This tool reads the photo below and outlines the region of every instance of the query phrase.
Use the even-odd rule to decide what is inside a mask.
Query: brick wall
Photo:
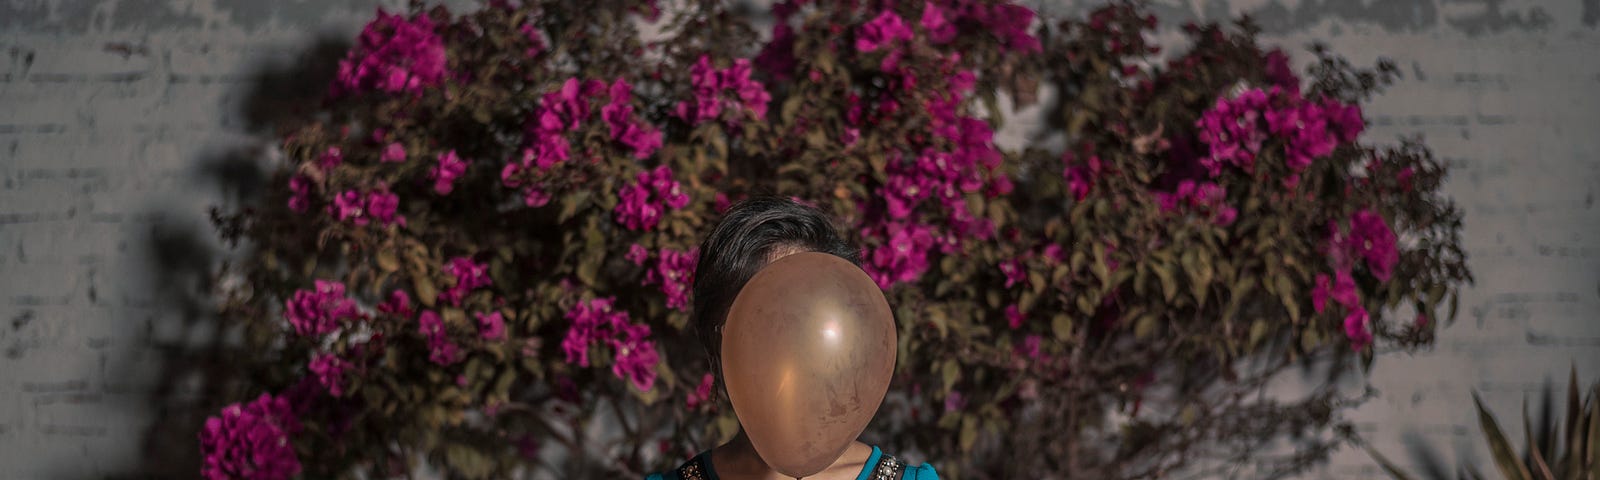
[[[377,2],[218,0],[13,0],[0,3],[0,479],[193,476],[195,468],[194,424],[208,412],[194,407],[211,393],[203,387],[227,355],[226,335],[206,322],[205,274],[223,255],[204,217],[210,205],[235,205],[258,192],[265,167],[252,163],[272,123],[315,97],[333,62]],[[1568,366],[1577,364],[1584,379],[1600,376],[1600,141],[1600,0],[1158,0],[1155,7],[1168,23],[1252,11],[1268,30],[1268,40],[1294,50],[1313,40],[1322,40],[1360,64],[1382,56],[1397,60],[1406,78],[1366,109],[1371,142],[1420,133],[1455,169],[1446,190],[1466,211],[1466,246],[1479,283],[1463,295],[1459,321],[1441,330],[1438,346],[1422,354],[1381,354],[1370,382],[1384,393],[1355,414],[1365,435],[1402,464],[1412,463],[1408,441],[1424,440],[1446,464],[1484,456],[1468,395],[1478,390],[1515,433],[1518,403],[1549,385],[1562,386]],[[1345,451],[1316,476],[1369,479],[1380,475],[1362,453]],[[1054,12],[1082,11],[1083,5],[1050,2],[1040,8]]]

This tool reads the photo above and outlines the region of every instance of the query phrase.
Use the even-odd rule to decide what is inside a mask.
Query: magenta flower
[[[409,317],[413,312],[411,306],[411,300],[409,295],[403,290],[394,290],[387,301],[377,306],[377,308],[380,312],[401,317]]]
[[[890,10],[884,10],[876,17],[862,26],[858,32],[855,46],[858,51],[869,52],[877,50],[885,45],[889,45],[897,41],[909,40],[913,38],[913,34],[900,17]]]
[[[960,391],[952,390],[946,397],[943,404],[945,412],[954,412],[965,408],[967,403]]]
[[[488,265],[475,262],[469,257],[462,256],[453,258],[446,264],[445,270],[456,278],[456,284],[440,294],[439,299],[459,307],[461,301],[474,289],[490,286],[492,282],[488,275]]]
[[[367,193],[366,201],[366,213],[373,219],[384,225],[398,224],[405,225],[405,217],[396,214],[399,200],[397,195],[384,189]]]
[[[612,311],[613,298],[599,298],[579,303],[566,313],[566,317],[571,323],[562,344],[567,363],[585,367],[590,365],[588,354],[591,346],[602,337],[602,330],[620,322],[625,322],[627,317],[625,313]]]
[[[627,380],[639,390],[650,390],[657,376],[655,368],[660,359],[654,344],[647,339],[651,331],[648,325],[630,323],[627,312],[612,311],[613,298],[600,298],[581,302],[566,313],[566,317],[571,323],[561,345],[568,363],[587,368],[590,364],[589,351],[596,342],[605,341],[614,349],[612,372],[619,378]]]
[[[690,68],[691,82],[695,97],[692,101],[679,102],[675,108],[675,115],[695,125],[720,117],[725,110],[742,112],[754,119],[763,119],[768,108],[771,98],[764,85],[751,78],[752,71],[751,62],[747,59],[737,59],[727,69],[716,69],[709,56],[703,56]],[[728,98],[731,92],[733,98]]]
[[[659,284],[663,293],[667,296],[667,307],[685,311],[689,308],[689,298],[692,287],[694,271],[698,254],[698,250],[681,251],[669,249],[661,249],[658,255],[659,260],[655,269],[647,272],[645,285]]]
[[[612,371],[618,378],[627,380],[640,391],[650,391],[657,377],[656,368],[659,358],[654,343],[647,339],[651,331],[650,326],[643,324],[626,324],[616,326],[616,334],[610,341],[615,353]]]
[[[1076,201],[1083,201],[1087,196],[1095,179],[1101,174],[1101,160],[1096,156],[1091,156],[1084,164],[1068,166],[1063,172],[1064,179],[1068,185],[1068,190]],[[1073,156],[1067,155],[1063,159],[1069,162]]]
[[[300,431],[301,425],[286,399],[264,393],[254,401],[229,405],[223,409],[218,416],[209,417],[199,435],[203,463],[200,474],[209,480],[250,479],[269,480],[287,479],[299,475],[302,469],[292,443],[293,436]]]
[[[1034,361],[1038,361],[1043,359],[1042,350],[1042,337],[1038,335],[1027,335],[1022,342],[1020,349],[1020,353],[1025,357]]]
[[[705,404],[709,401],[714,383],[714,375],[711,373],[705,373],[701,381],[694,391],[686,394],[686,400],[687,408],[693,409],[700,405]]]
[[[1024,322],[1026,318],[1025,313],[1021,311],[1019,305],[1014,303],[1007,306],[1004,313],[1007,319],[1009,328],[1013,330],[1018,329]]]
[[[672,171],[667,165],[662,165],[653,170],[639,173],[636,178],[636,183],[624,186],[618,193],[620,201],[614,210],[618,222],[631,230],[650,230],[658,224],[662,215],[669,209],[681,209],[687,206],[690,200],[689,196],[682,191],[682,187],[672,176]]]
[[[1362,350],[1372,343],[1373,337],[1370,328],[1370,318],[1367,311],[1361,307],[1356,307],[1351,309],[1349,313],[1344,320],[1344,327],[1346,335],[1350,342],[1353,350]]]
[[[318,336],[333,332],[342,322],[360,318],[361,314],[355,301],[345,297],[345,287],[341,282],[316,280],[314,290],[297,290],[285,304],[284,317],[293,327],[299,336]]]
[[[911,223],[887,223],[881,227],[884,231],[869,230],[862,233],[869,238],[888,238],[887,242],[866,252],[863,268],[875,281],[880,287],[886,290],[898,283],[914,281],[927,270],[929,264],[928,255],[935,245],[935,241],[932,228],[926,225]]]
[[[330,96],[335,98],[366,91],[377,90],[389,93],[411,92],[419,95],[424,88],[439,85],[446,79],[447,66],[444,42],[435,31],[435,26],[428,14],[417,14],[408,19],[400,15],[390,15],[380,9],[377,18],[366,26],[360,34],[358,43],[339,64],[338,75],[330,90]]]
[[[1003,261],[998,265],[1001,272],[1005,278],[1005,287],[1010,288],[1014,285],[1026,281],[1026,274],[1021,263],[1018,259],[1013,258],[1008,260]]]
[[[545,43],[542,33],[538,30],[530,23],[522,24],[518,29],[529,43],[529,47],[524,52],[527,57],[535,57],[545,50]]]
[[[1352,277],[1348,271],[1336,271],[1330,285],[1330,278],[1325,274],[1317,274],[1312,293],[1314,310],[1319,314],[1325,309],[1326,301],[1330,298],[1348,309],[1360,308],[1360,302],[1357,288]]]
[[[636,158],[643,159],[650,157],[662,144],[662,135],[660,131],[649,127],[637,119],[633,113],[631,86],[623,79],[619,78],[609,87],[610,103],[602,108],[602,118],[608,125],[612,138],[632,148]]]
[[[380,163],[400,163],[406,161],[406,152],[403,146],[398,142],[391,142],[385,146],[381,154],[380,159]]]
[[[358,226],[369,224],[369,220],[364,214],[364,205],[363,198],[360,192],[353,190],[348,190],[335,195],[333,204],[329,208],[339,221],[349,221]]]
[[[434,182],[434,190],[441,195],[446,195],[452,192],[454,187],[454,181],[465,173],[467,166],[466,162],[460,159],[454,150],[450,150],[438,156],[438,164],[430,169],[429,176]]]
[[[1387,281],[1391,277],[1394,266],[1399,262],[1396,236],[1379,214],[1364,209],[1355,213],[1350,220],[1350,228],[1349,249],[1364,258],[1369,269],[1380,281]]]
[[[424,310],[418,319],[419,329],[427,342],[430,352],[430,361],[441,366],[448,366],[460,360],[460,350],[449,338],[448,332],[441,316],[431,310]]]
[[[311,181],[307,178],[301,175],[295,175],[289,179],[288,184],[291,194],[288,205],[291,210],[298,213],[302,213],[308,210],[310,205],[310,199]]]
[[[474,312],[479,328],[480,337],[486,340],[499,340],[505,338],[505,328],[503,316],[500,311],[494,311],[486,315],[480,312]]]
[[[350,367],[349,363],[333,353],[317,353],[310,361],[308,368],[316,377],[319,383],[334,397],[341,397],[344,391],[344,374]]]
[[[635,243],[630,246],[629,251],[624,258],[634,264],[640,266],[649,258],[649,253],[646,248],[639,244]]]
[[[343,160],[342,150],[337,146],[330,146],[318,159],[318,166],[325,170],[329,170],[341,164]]]
[[[1265,72],[1268,81],[1277,86],[1294,93],[1299,93],[1300,80],[1291,69],[1288,56],[1281,49],[1273,49],[1265,55]]]
[[[921,19],[919,23],[933,44],[942,44],[950,42],[956,34],[955,26],[946,19],[944,10],[936,4],[930,3],[924,6]]]

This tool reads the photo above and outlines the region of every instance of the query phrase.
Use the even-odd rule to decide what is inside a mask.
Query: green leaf
[[[452,443],[446,446],[446,461],[455,472],[467,478],[488,478],[494,471],[494,461],[484,453],[466,444]]]
[[[941,369],[941,373],[943,381],[943,388],[946,393],[950,392],[955,384],[960,379],[960,364],[955,360],[949,359],[944,361]]]
[[[1248,342],[1249,348],[1254,349],[1266,336],[1270,329],[1270,325],[1265,319],[1256,319],[1252,324],[1249,333],[1249,338]]]
[[[588,200],[593,193],[588,190],[579,190],[568,194],[561,199],[562,209],[558,216],[558,222],[563,223],[572,218],[578,211]]]
[[[1161,284],[1162,292],[1164,300],[1170,302],[1174,299],[1177,292],[1177,286],[1174,274],[1169,266],[1164,264],[1153,264],[1150,268],[1157,276]]]
[[[381,248],[376,252],[375,259],[377,264],[384,272],[393,272],[398,270],[400,266],[396,253],[392,248]]]
[[[435,306],[436,299],[438,295],[438,291],[431,279],[421,275],[414,274],[412,277],[413,285],[418,301],[426,307],[431,308]]]
[[[1159,320],[1157,315],[1153,313],[1142,315],[1137,321],[1134,330],[1135,337],[1141,339],[1149,338],[1153,334],[1154,334],[1159,326]]]
[[[1483,405],[1480,397],[1474,391],[1473,398],[1478,414],[1480,424],[1496,465],[1507,480],[1531,480],[1531,474],[1512,449],[1508,441],[1493,416]]]
[[[962,426],[959,438],[960,448],[964,451],[970,451],[975,443],[977,436],[977,431],[978,423],[975,415],[965,415],[962,421]]]
[[[1052,319],[1052,328],[1056,338],[1062,341],[1069,341],[1073,335],[1073,322],[1070,316],[1064,313],[1058,313]]]

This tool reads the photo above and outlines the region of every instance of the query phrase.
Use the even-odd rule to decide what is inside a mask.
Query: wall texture
[[[234,206],[258,192],[265,173],[254,161],[275,121],[315,101],[339,54],[378,2],[297,0],[7,0],[0,3],[0,479],[190,477],[196,470],[194,427],[214,401],[204,386],[227,356],[205,315],[206,272],[224,256],[205,219],[211,205]],[[1447,190],[1466,211],[1466,246],[1479,282],[1463,296],[1459,321],[1442,329],[1437,347],[1421,354],[1383,354],[1370,381],[1383,394],[1354,414],[1364,435],[1402,464],[1415,464],[1419,442],[1446,464],[1481,461],[1484,454],[1469,397],[1475,390],[1513,426],[1520,400],[1563,385],[1568,366],[1577,365],[1584,379],[1600,377],[1600,99],[1600,0],[1157,0],[1156,9],[1168,23],[1253,12],[1275,42],[1295,52],[1312,40],[1322,40],[1360,64],[1385,56],[1398,62],[1406,77],[1366,109],[1371,142],[1419,134],[1455,167]],[[1382,475],[1361,452],[1343,452],[1317,477],[1370,479]],[[1088,8],[1078,2],[1045,2],[1040,9],[1065,14]]]

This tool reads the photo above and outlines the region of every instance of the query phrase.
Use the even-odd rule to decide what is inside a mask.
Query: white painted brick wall
[[[158,428],[160,419],[193,419],[198,386],[195,367],[173,356],[172,344],[201,344],[215,333],[195,323],[197,274],[218,253],[204,213],[210,205],[235,201],[238,187],[217,173],[223,164],[266,139],[262,116],[278,113],[269,93],[293,94],[283,73],[302,67],[316,46],[349,41],[376,3],[299,0],[12,0],[0,3],[0,479],[194,476],[194,433]],[[1485,455],[1468,396],[1478,390],[1515,433],[1519,401],[1551,383],[1561,388],[1568,365],[1577,364],[1584,379],[1600,378],[1600,116],[1600,0],[1158,0],[1155,9],[1169,22],[1256,11],[1273,42],[1294,50],[1313,40],[1323,40],[1361,65],[1382,56],[1396,60],[1407,77],[1367,108],[1370,142],[1419,133],[1456,168],[1446,190],[1466,211],[1466,247],[1479,283],[1464,294],[1459,322],[1442,330],[1437,347],[1417,355],[1380,355],[1371,382],[1384,394],[1355,414],[1365,435],[1402,464],[1412,464],[1405,441],[1418,437],[1433,445],[1448,464]],[[1380,478],[1363,453],[1343,452],[1315,477]],[[1046,3],[1051,12],[1083,11],[1081,2]]]

